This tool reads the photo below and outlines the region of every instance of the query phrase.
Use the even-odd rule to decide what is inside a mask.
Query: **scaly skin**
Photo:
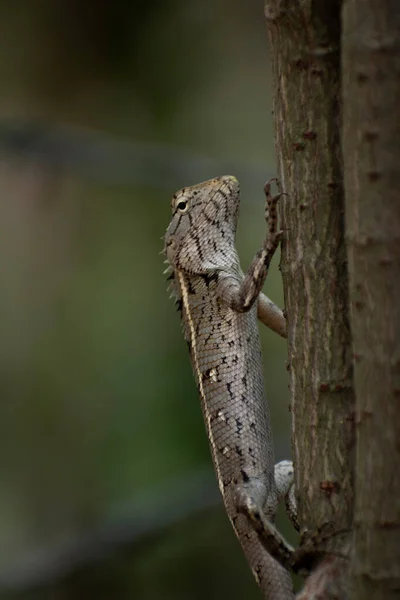
[[[278,197],[272,199],[266,184],[267,208],[266,212],[269,233],[246,274],[242,273],[234,244],[240,198],[239,185],[234,177],[224,176],[181,190],[172,198],[172,218],[165,237],[165,251],[171,271],[172,287],[181,310],[185,337],[189,345],[192,364],[197,383],[215,470],[226,510],[252,570],[265,597],[270,600],[288,600],[294,598],[290,575],[285,567],[289,567],[293,551],[272,524],[279,500],[284,496],[293,498],[293,472],[291,462],[285,461],[274,467],[273,441],[263,379],[261,349],[258,330],[257,315],[282,335],[286,334],[284,320],[280,310],[266,297],[260,294],[273,255],[280,241],[281,233],[276,231],[276,204]]]

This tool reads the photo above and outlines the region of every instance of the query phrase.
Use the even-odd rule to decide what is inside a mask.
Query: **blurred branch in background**
[[[25,121],[4,120],[0,122],[0,153],[43,163],[48,167],[69,169],[80,176],[107,184],[147,186],[157,189],[173,191],[177,188],[209,178],[210,174],[219,175],[232,173],[250,190],[255,189],[258,193],[249,196],[259,202],[260,189],[256,190],[257,183],[267,179],[272,175],[263,164],[246,163],[237,161],[216,159],[191,153],[177,147],[153,143],[139,143],[118,139],[107,134],[76,127]]]
[[[167,489],[153,490],[151,494],[140,495],[133,501],[113,510],[114,514],[90,532],[83,532],[63,543],[59,543],[41,548],[37,547],[20,558],[12,567],[0,572],[0,594],[19,594],[53,585],[72,576],[76,572],[108,560],[113,554],[131,551],[134,546],[152,538],[162,535],[164,530],[188,519],[194,518],[200,513],[216,508],[222,509],[222,503],[213,472],[206,470],[169,483]]]

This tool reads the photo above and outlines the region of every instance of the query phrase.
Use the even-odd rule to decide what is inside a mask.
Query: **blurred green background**
[[[270,70],[262,0],[144,1],[135,0],[22,0],[0,2],[0,267],[1,281],[0,406],[1,472],[0,495],[0,598],[49,599],[92,598],[184,599],[259,598],[259,593],[222,507],[212,470],[196,389],[177,313],[166,292],[161,240],[170,218],[170,197],[179,188],[222,174],[235,174],[243,186],[237,248],[246,268],[265,234],[263,183],[275,170],[271,108]],[[290,457],[286,343],[265,329],[262,336],[268,393],[271,405],[277,459]],[[265,291],[282,306],[281,283],[276,259]]]

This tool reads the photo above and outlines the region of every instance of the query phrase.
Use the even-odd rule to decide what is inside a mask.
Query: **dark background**
[[[179,188],[222,174],[235,174],[242,183],[242,203],[237,244],[245,269],[260,244],[265,232],[263,182],[275,172],[268,49],[262,1],[195,0],[134,1],[22,0],[0,2],[0,395],[0,598],[49,599],[90,598],[187,599],[256,598],[260,596],[222,507],[214,478],[196,390],[178,316],[166,292],[161,238],[170,219],[170,197]],[[277,460],[290,456],[285,342],[265,329],[262,333],[266,379],[272,414]],[[281,306],[283,302],[276,258],[265,291]]]

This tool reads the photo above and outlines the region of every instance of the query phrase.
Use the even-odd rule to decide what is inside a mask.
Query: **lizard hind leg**
[[[274,474],[277,493],[279,503],[283,498],[285,502],[286,512],[293,526],[298,532],[299,526],[297,518],[297,508],[295,496],[294,475],[293,462],[286,460],[276,463],[274,470]],[[266,513],[269,517],[270,512],[267,505],[266,509]]]
[[[267,516],[264,509],[266,495],[266,488],[262,481],[254,479],[237,486],[235,490],[234,499],[237,512],[245,515],[251,527],[257,534],[261,543],[270,555],[278,561],[286,569],[290,568],[294,550],[287,542]],[[273,518],[276,510],[277,502],[276,494],[273,502],[275,509],[271,517]]]

